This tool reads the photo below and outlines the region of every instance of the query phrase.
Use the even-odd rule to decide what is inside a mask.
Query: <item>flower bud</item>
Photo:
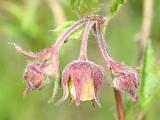
[[[59,71],[59,65],[58,54],[58,50],[55,48],[49,48],[41,51],[37,53],[35,53],[28,51],[23,50],[21,47],[14,43],[12,44],[18,52],[26,57],[30,60],[31,60],[29,64],[27,64],[25,70],[24,74],[24,78],[27,83],[27,87],[25,93],[23,94],[28,95],[32,90],[37,89],[39,89],[46,85],[47,84],[52,80],[54,79],[55,75],[57,75]]]
[[[113,81],[113,87],[115,87],[117,89],[126,93],[134,99],[132,100],[136,100],[137,98],[137,90],[139,82],[138,79],[138,73],[136,69],[132,68],[129,67],[123,64],[118,63],[116,62],[112,62],[111,64],[111,68],[112,72],[115,76],[115,79]]]
[[[114,79],[113,82],[113,86],[117,89],[121,91],[126,93],[134,99],[132,100],[136,100],[137,98],[136,90],[137,90],[138,85],[136,80],[133,76],[129,75],[122,75],[124,76],[120,76]]]
[[[46,76],[40,67],[40,64],[36,63],[30,63],[32,64],[28,64],[26,67],[24,74],[24,78],[27,83],[27,87],[24,93],[24,95],[28,95],[29,93],[30,92],[35,89],[39,89],[41,88],[43,83],[46,78]]]

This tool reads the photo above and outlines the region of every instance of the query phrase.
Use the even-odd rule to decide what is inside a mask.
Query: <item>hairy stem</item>
[[[81,26],[87,23],[88,19],[83,19],[79,21],[74,24],[66,31],[61,35],[53,46],[54,48],[55,46],[58,50],[60,48],[70,34],[76,30]]]
[[[125,120],[125,116],[123,108],[121,95],[119,91],[114,88],[115,99],[116,101],[117,108],[118,120]]]
[[[139,43],[139,52],[138,63],[141,64],[143,63],[144,53],[145,47],[148,39],[149,39],[151,28],[152,23],[153,11],[153,0],[143,0],[143,16],[142,29],[140,38]]]
[[[110,64],[111,61],[113,61],[109,54],[109,53],[106,47],[105,39],[104,39],[102,30],[101,26],[101,22],[99,21],[97,21],[96,24],[97,37],[100,48],[104,58],[107,64]],[[119,120],[125,120],[125,114],[123,110],[123,108],[121,96],[120,92],[114,88],[114,92],[117,106],[117,112]]]
[[[110,64],[110,61],[113,61],[112,58],[111,58],[107,48],[106,45],[102,30],[100,21],[97,21],[96,24],[97,38],[99,45],[100,48],[103,56],[107,64]]]
[[[95,22],[93,22],[89,20],[88,23],[87,23],[83,33],[81,47],[80,54],[80,58],[78,59],[83,60],[87,60],[87,45],[89,33],[90,32],[92,27]]]

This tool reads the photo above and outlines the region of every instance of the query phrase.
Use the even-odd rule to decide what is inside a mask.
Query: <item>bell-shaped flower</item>
[[[33,90],[35,89],[39,89],[46,85],[47,84],[52,80],[53,80],[56,74],[58,74],[59,70],[58,50],[55,48],[49,48],[41,51],[37,53],[35,53],[28,51],[23,50],[21,47],[14,43],[12,44],[18,52],[24,56],[29,60],[30,60],[28,64],[26,66],[24,73],[24,78],[27,83],[27,87],[24,94],[27,95]]]
[[[64,94],[62,98],[57,104],[61,103],[65,100],[66,100],[70,92],[71,96],[71,98],[74,102],[75,100],[76,105],[79,105],[81,100],[82,101],[95,100],[98,105],[100,105],[99,101],[98,100],[98,91],[101,85],[103,80],[104,80],[104,69],[100,66],[92,62],[86,61],[73,61],[73,62],[66,66],[66,67],[63,72],[62,78],[62,82],[64,91]]]

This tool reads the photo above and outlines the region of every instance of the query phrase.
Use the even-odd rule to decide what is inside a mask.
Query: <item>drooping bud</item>
[[[105,41],[102,29],[102,25],[101,21],[97,21],[96,24],[97,39],[103,56],[106,62],[108,67],[111,71],[115,78],[114,77],[113,83],[113,87],[117,89],[127,93],[129,95],[135,100],[137,98],[137,94],[136,93],[139,82],[138,77],[138,73],[136,69],[132,68],[129,67],[123,64],[117,62],[113,60],[105,44],[106,44]]]
[[[123,75],[125,76],[120,76],[116,78],[113,80],[113,84],[115,88],[122,91],[126,93],[134,99],[132,100],[136,100],[137,98],[136,89],[137,91],[138,84],[136,83],[136,79],[129,75]]]
[[[129,67],[123,64],[122,64],[115,62],[112,61],[110,65],[111,67],[112,74],[115,75],[115,79],[113,81],[113,87],[115,87],[117,89],[126,93],[134,99],[132,100],[136,100],[137,98],[137,89],[139,84],[138,77],[138,73],[136,69],[132,68]]]
[[[104,71],[102,67],[92,62],[84,61],[75,61],[66,66],[66,67],[63,72],[62,78],[62,82],[64,91],[64,94],[62,98],[58,103],[60,103],[67,99],[70,91],[71,97],[71,99],[75,101],[77,106],[78,105],[79,105],[81,100],[82,101],[95,100],[99,106],[100,104],[98,100],[98,91],[101,85],[104,78]]]
[[[59,71],[59,65],[58,54],[58,50],[55,48],[49,48],[41,51],[37,53],[35,53],[28,51],[23,50],[21,47],[14,43],[12,44],[18,52],[26,57],[30,60],[31,60],[29,64],[27,64],[25,70],[24,74],[24,78],[27,83],[27,87],[24,94],[27,95],[33,90],[42,88],[44,86],[49,83],[50,83],[50,81],[54,79],[55,75],[57,75]]]
[[[30,63],[32,64],[28,64],[26,67],[24,74],[24,78],[27,83],[27,87],[24,93],[24,95],[28,95],[31,91],[35,89],[39,89],[41,88],[43,83],[46,78],[46,76],[40,67],[40,64],[36,63]]]

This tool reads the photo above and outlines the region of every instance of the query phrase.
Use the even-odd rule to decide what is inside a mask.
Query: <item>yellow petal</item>
[[[83,82],[82,85],[82,89],[80,99],[81,101],[85,101],[94,99],[94,87],[93,80],[87,80]],[[75,100],[76,100],[76,94],[74,85],[72,79],[71,81],[70,79],[68,84],[72,99]]]
[[[87,80],[89,81],[85,81],[82,86],[81,96],[80,99],[81,101],[85,101],[94,99],[94,87],[93,80]]]
[[[70,78],[68,84],[71,95],[72,99],[75,100],[76,100],[76,94],[74,84],[72,80]]]

